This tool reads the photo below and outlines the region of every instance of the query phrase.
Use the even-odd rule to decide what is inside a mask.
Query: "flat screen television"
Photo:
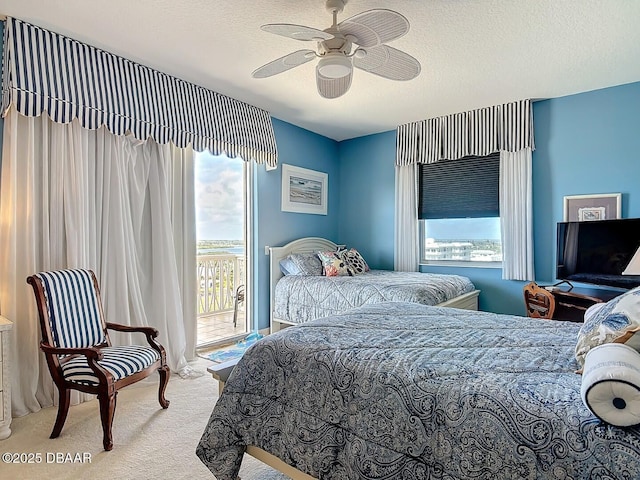
[[[556,277],[560,280],[629,289],[640,285],[640,275],[622,275],[623,271],[627,266],[640,245],[640,217],[630,219],[621,219],[575,222],[559,222],[557,228]]]

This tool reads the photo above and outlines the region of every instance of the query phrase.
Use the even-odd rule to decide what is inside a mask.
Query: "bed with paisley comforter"
[[[265,451],[312,477],[324,479],[626,479],[640,479],[640,427],[618,428],[602,423],[584,405],[580,396],[581,377],[573,372],[579,367],[573,355],[580,324],[406,303],[383,303],[363,306],[338,315],[291,327],[260,340],[247,351],[230,375],[197,447],[197,454],[218,480],[235,480],[245,451]]]

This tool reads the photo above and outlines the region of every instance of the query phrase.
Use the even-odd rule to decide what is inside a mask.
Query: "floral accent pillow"
[[[360,253],[354,248],[350,248],[349,250],[344,250],[340,252],[340,257],[344,260],[348,267],[351,271],[352,275],[362,274],[370,270],[370,269],[367,263]]]
[[[316,253],[296,253],[294,254],[290,254],[279,262],[281,271],[285,275],[313,275],[317,276],[322,275],[322,264],[319,257]]]
[[[318,256],[322,263],[324,270],[324,275],[329,276],[343,276],[352,275],[352,274],[347,264],[343,259],[340,251],[329,251],[327,252],[318,252]]]
[[[593,305],[585,312],[584,323],[580,330],[575,351],[576,358],[581,367],[584,366],[585,357],[590,350],[596,346],[608,343],[623,343],[640,352],[640,302],[640,287],[637,287],[607,302]]]

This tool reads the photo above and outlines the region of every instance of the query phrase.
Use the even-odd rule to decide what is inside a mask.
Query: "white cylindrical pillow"
[[[619,343],[609,343],[592,348],[586,355],[582,379],[581,394],[583,402],[592,413],[605,422],[615,426],[629,426],[640,424],[640,353],[625,344]]]

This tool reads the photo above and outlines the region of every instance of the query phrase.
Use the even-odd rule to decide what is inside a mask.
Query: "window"
[[[496,266],[500,264],[502,259],[499,207],[499,152],[485,157],[471,156],[456,160],[445,160],[419,166],[419,210],[421,247],[421,263]]]

